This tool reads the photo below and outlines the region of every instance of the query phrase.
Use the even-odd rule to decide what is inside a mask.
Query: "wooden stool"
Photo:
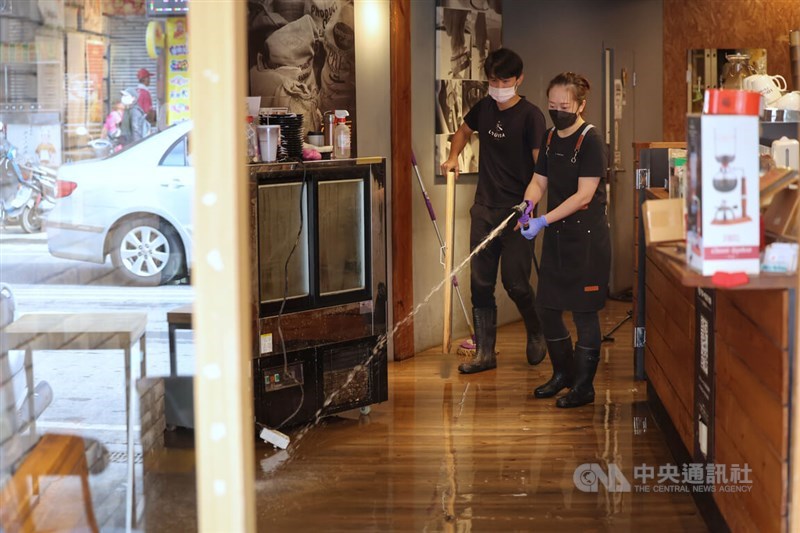
[[[99,531],[95,518],[88,478],[89,474],[83,439],[77,436],[45,434],[28,454],[0,492],[0,529],[7,531]]]

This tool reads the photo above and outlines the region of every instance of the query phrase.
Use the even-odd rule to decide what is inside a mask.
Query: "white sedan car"
[[[45,222],[50,253],[54,256],[103,264],[109,254],[113,264],[126,282],[143,285],[158,285],[185,276],[191,263],[192,207],[194,188],[194,171],[189,162],[189,134],[191,121],[176,124],[103,159],[63,165],[58,170],[57,194],[59,198],[54,210],[49,213]]]

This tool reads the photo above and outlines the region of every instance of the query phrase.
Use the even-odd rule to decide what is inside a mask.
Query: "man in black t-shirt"
[[[544,116],[540,109],[516,93],[523,80],[523,62],[514,51],[501,48],[490,53],[485,60],[484,70],[489,81],[489,95],[474,105],[453,137],[449,157],[441,166],[442,172],[453,171],[458,178],[458,157],[473,133],[477,131],[480,143],[478,183],[474,203],[471,210],[470,248],[474,249],[509,215],[512,209],[523,201],[525,190],[534,173],[536,159],[545,130]],[[546,348],[534,304],[535,297],[530,282],[534,243],[528,241],[511,225],[507,225],[499,236],[471,260],[471,289],[477,348],[473,361],[458,366],[461,373],[473,373],[495,368],[496,306],[494,291],[499,266],[503,286],[520,311],[527,330],[526,356],[530,364],[538,364],[545,356]]]

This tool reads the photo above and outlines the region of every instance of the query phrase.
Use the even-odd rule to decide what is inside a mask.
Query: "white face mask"
[[[503,88],[500,88],[489,86],[488,93],[495,101],[499,103],[503,103],[511,99],[516,93],[516,84],[515,86]]]

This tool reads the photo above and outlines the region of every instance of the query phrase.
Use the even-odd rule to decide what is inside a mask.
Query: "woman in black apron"
[[[593,380],[599,359],[601,335],[597,312],[604,307],[610,270],[610,243],[604,181],[607,166],[605,145],[599,132],[582,119],[590,86],[585,77],[566,71],[555,77],[548,86],[548,110],[555,127],[548,131],[543,141],[534,176],[526,191],[525,198],[535,205],[547,190],[547,213],[530,221],[520,232],[529,240],[545,228],[536,302],[553,368],[553,377],[533,393],[538,398],[552,397],[570,386],[570,391],[556,402],[557,407],[575,407],[594,402]],[[571,311],[578,335],[574,348],[562,316],[563,311]]]

